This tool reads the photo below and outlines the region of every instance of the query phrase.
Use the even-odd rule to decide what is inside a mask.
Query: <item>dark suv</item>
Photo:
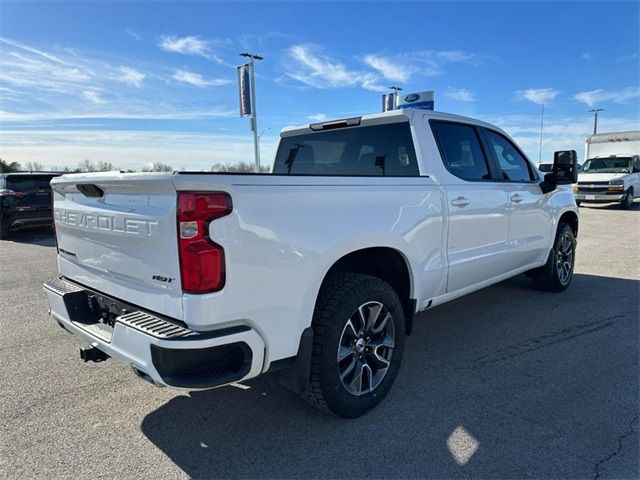
[[[0,239],[6,239],[10,232],[37,227],[53,227],[53,217],[50,181],[54,177],[61,174],[55,173],[40,173],[18,172],[14,173],[0,173]]]

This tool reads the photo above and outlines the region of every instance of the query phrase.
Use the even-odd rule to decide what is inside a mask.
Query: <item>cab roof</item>
[[[489,123],[476,119],[450,113],[412,108],[406,108],[372,114],[368,114],[357,117],[329,120],[312,124],[305,125],[289,126],[282,129],[281,133],[281,137],[286,137],[290,136],[316,132],[323,129],[319,126],[333,123],[358,119],[360,123],[352,125],[344,125],[345,128],[354,128],[358,126],[377,125],[406,121],[410,121],[414,116],[421,115],[433,119],[457,122],[467,123],[485,127],[505,133],[499,128]]]

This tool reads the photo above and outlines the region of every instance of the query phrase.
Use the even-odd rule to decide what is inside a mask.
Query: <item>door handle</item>
[[[451,205],[458,207],[464,207],[470,204],[471,202],[468,198],[461,196],[459,196],[459,197],[451,201]]]
[[[519,194],[515,194],[511,196],[510,199],[513,203],[519,203],[523,201],[524,199],[525,198],[521,195]]]

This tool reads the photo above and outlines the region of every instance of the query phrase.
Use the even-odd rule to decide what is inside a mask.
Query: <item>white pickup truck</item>
[[[579,215],[570,186],[576,178],[576,152],[556,152],[555,170],[543,177],[506,133],[488,123],[449,114],[409,109],[284,129],[271,174],[162,173],[136,174],[109,173],[66,175],[52,180],[60,278],[44,283],[52,318],[87,344],[80,352],[84,361],[112,358],[132,366],[137,374],[155,384],[190,389],[209,388],[245,380],[280,368],[283,381],[320,409],[345,417],[357,417],[375,406],[388,392],[400,367],[405,341],[416,313],[525,272],[540,289],[557,292],[566,289],[572,280]]]

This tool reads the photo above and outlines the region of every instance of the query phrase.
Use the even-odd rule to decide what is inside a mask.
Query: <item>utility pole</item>
[[[250,94],[251,106],[251,130],[253,131],[254,143],[254,148],[255,168],[257,173],[260,173],[260,159],[259,140],[256,109],[256,96],[255,85],[254,62],[256,60],[263,60],[263,57],[259,56],[259,55],[247,52],[244,52],[239,55],[249,59]]]
[[[542,104],[541,110],[540,131],[539,152],[539,159],[538,164],[542,163],[541,162],[541,154],[543,142],[543,130],[544,110],[544,104]]]
[[[400,87],[394,86],[392,86],[388,88],[393,91],[393,95],[394,101],[393,106],[394,104],[394,110],[397,109],[398,103],[398,92],[404,90]]]
[[[596,108],[594,109],[590,109],[589,112],[593,112],[594,114],[594,128],[593,133],[594,135],[597,134],[597,128],[598,116],[598,112],[603,111],[605,110],[602,108]]]

